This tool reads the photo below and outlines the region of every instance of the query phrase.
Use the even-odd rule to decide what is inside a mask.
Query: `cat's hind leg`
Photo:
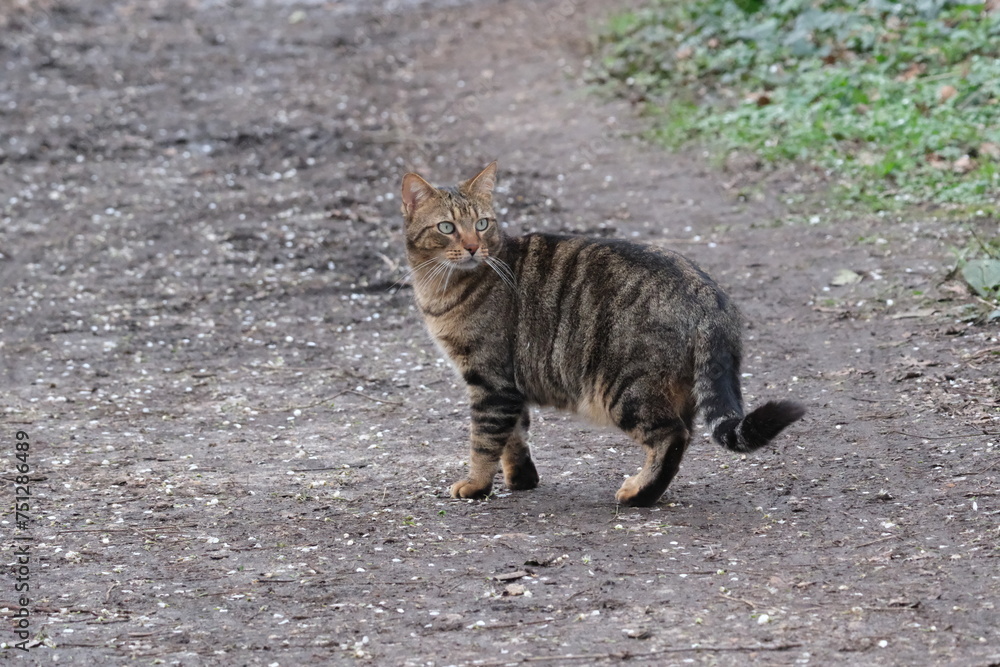
[[[619,503],[632,506],[645,507],[653,505],[665,491],[676,474],[690,438],[690,433],[681,420],[676,418],[652,426],[643,438],[642,444],[646,452],[646,460],[641,470],[637,475],[627,478],[615,495]]]
[[[639,473],[626,479],[616,494],[618,502],[625,505],[645,507],[653,505],[665,491],[678,471],[682,459],[690,440],[695,407],[689,396],[675,396],[676,402],[672,405],[668,402],[654,405],[625,401],[617,417],[618,425],[642,445],[646,453],[645,463]],[[677,406],[681,415],[677,415]]]
[[[508,488],[514,490],[526,490],[536,488],[539,481],[539,477],[531,456],[527,441],[527,432],[530,425],[529,409],[525,406],[513,433],[505,445],[501,457],[501,461],[505,482]]]

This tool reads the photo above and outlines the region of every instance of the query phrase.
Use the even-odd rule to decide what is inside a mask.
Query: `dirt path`
[[[0,302],[4,507],[14,505],[17,430],[30,436],[32,526],[19,532],[5,513],[0,613],[17,614],[17,537],[31,535],[31,650],[0,653],[27,662],[292,665],[369,661],[381,665],[599,664],[634,656],[630,664],[990,665],[1000,663],[999,397],[997,332],[956,321],[961,298],[943,281],[955,232],[932,220],[788,216],[780,204],[802,179],[781,179],[759,198],[739,171],[713,172],[698,157],[666,155],[629,138],[638,123],[627,103],[601,103],[582,82],[592,25],[603,9],[597,0],[416,4],[247,2],[74,2],[15,16],[0,47]],[[421,329],[408,289],[388,290],[403,272],[397,189],[402,172],[415,168],[441,184],[470,173],[498,157],[505,216],[512,230],[546,229],[632,237],[680,248],[725,283],[748,315],[748,400],[788,395],[807,403],[811,412],[773,449],[742,460],[699,438],[660,506],[616,510],[613,491],[641,459],[626,437],[550,411],[536,414],[533,436],[541,488],[474,503],[445,497],[466,456],[465,394]],[[864,278],[860,283],[830,286],[843,268]]]

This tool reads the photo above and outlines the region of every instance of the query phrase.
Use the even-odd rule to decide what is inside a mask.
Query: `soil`
[[[410,665],[603,664],[1000,665],[1000,398],[998,329],[960,318],[977,304],[951,276],[951,248],[972,232],[995,234],[998,221],[980,218],[960,227],[927,213],[848,217],[818,204],[785,205],[830,177],[802,169],[764,178],[747,159],[712,167],[702,154],[668,154],[636,138],[644,123],[633,106],[596,95],[585,81],[596,25],[608,9],[596,0],[443,2],[80,1],[32,4],[5,0],[0,89],[0,389],[3,399],[3,577],[0,612],[17,625],[19,577],[30,577],[30,641],[4,626],[2,659],[41,664]],[[641,452],[623,435],[557,412],[536,411],[531,439],[542,482],[533,492],[498,492],[486,501],[453,501],[446,494],[467,460],[467,405],[463,388],[424,331],[406,283],[397,190],[403,173],[412,169],[443,185],[470,176],[496,157],[501,164],[499,199],[510,231],[556,230],[634,238],[680,249],[724,284],[748,316],[746,398],[796,398],[810,411],[766,452],[734,456],[699,433],[673,485],[653,509],[617,508],[614,491],[641,463]],[[30,524],[15,526],[18,431],[29,439]],[[16,549],[28,544],[31,562],[22,570]]]

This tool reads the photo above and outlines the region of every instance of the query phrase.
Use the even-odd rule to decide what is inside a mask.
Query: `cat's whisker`
[[[428,265],[439,261],[438,258],[432,258],[423,262],[416,266],[412,267],[408,270],[408,275],[411,275],[415,273],[420,269]]]
[[[391,291],[398,285],[401,289],[406,281],[411,279],[416,275],[417,271],[427,265],[438,261],[436,257],[423,262],[415,267],[408,267],[402,276],[387,289],[387,291]]]
[[[433,265],[428,274],[421,275],[416,279],[419,281],[426,279],[427,275],[431,275],[436,268],[436,266],[439,262],[439,260],[435,258],[426,261],[415,267],[411,271],[411,275],[416,276],[418,271],[428,265]]]
[[[431,274],[426,274],[418,277],[413,283],[414,289],[423,289],[428,283],[431,278]]]
[[[449,264],[447,272],[445,278],[444,286],[442,287],[441,292],[445,292],[447,289],[448,283],[454,269],[453,265]]]
[[[507,264],[501,260],[491,257],[487,257],[485,261],[504,283],[514,291],[517,292],[516,279],[513,272]]]
[[[450,275],[449,266],[445,263],[443,261],[436,271],[434,275],[435,281],[440,287],[442,283],[442,277],[446,278],[445,279],[445,286],[447,281],[447,277]],[[443,287],[438,290],[443,292]]]
[[[423,276],[418,281],[417,286],[422,288],[428,286],[438,278],[447,268],[447,263],[439,258],[430,261],[437,263],[430,272]]]
[[[517,280],[515,275],[512,269],[505,261],[498,258],[492,258],[496,263],[508,276],[511,280],[516,285]]]
[[[415,282],[419,282],[418,271],[428,265],[433,264],[437,261],[436,257],[423,262],[420,264],[409,268],[404,275],[400,278],[399,283],[408,280],[415,279]]]
[[[489,260],[487,260],[487,264],[490,268],[504,284],[507,287],[512,287],[511,283],[509,279],[503,271],[495,264]]]
[[[495,258],[488,258],[487,261],[490,266],[497,274],[512,290],[516,291],[516,279],[510,267],[502,260]]]
[[[439,292],[443,293],[447,288],[454,266],[451,262],[445,260],[441,260],[440,264],[435,273],[435,279],[439,286]],[[444,277],[443,284],[441,277]]]

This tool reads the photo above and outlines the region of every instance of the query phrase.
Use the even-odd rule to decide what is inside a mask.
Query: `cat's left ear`
[[[487,197],[491,196],[496,180],[497,162],[493,161],[475,177],[463,184],[467,193]]]

